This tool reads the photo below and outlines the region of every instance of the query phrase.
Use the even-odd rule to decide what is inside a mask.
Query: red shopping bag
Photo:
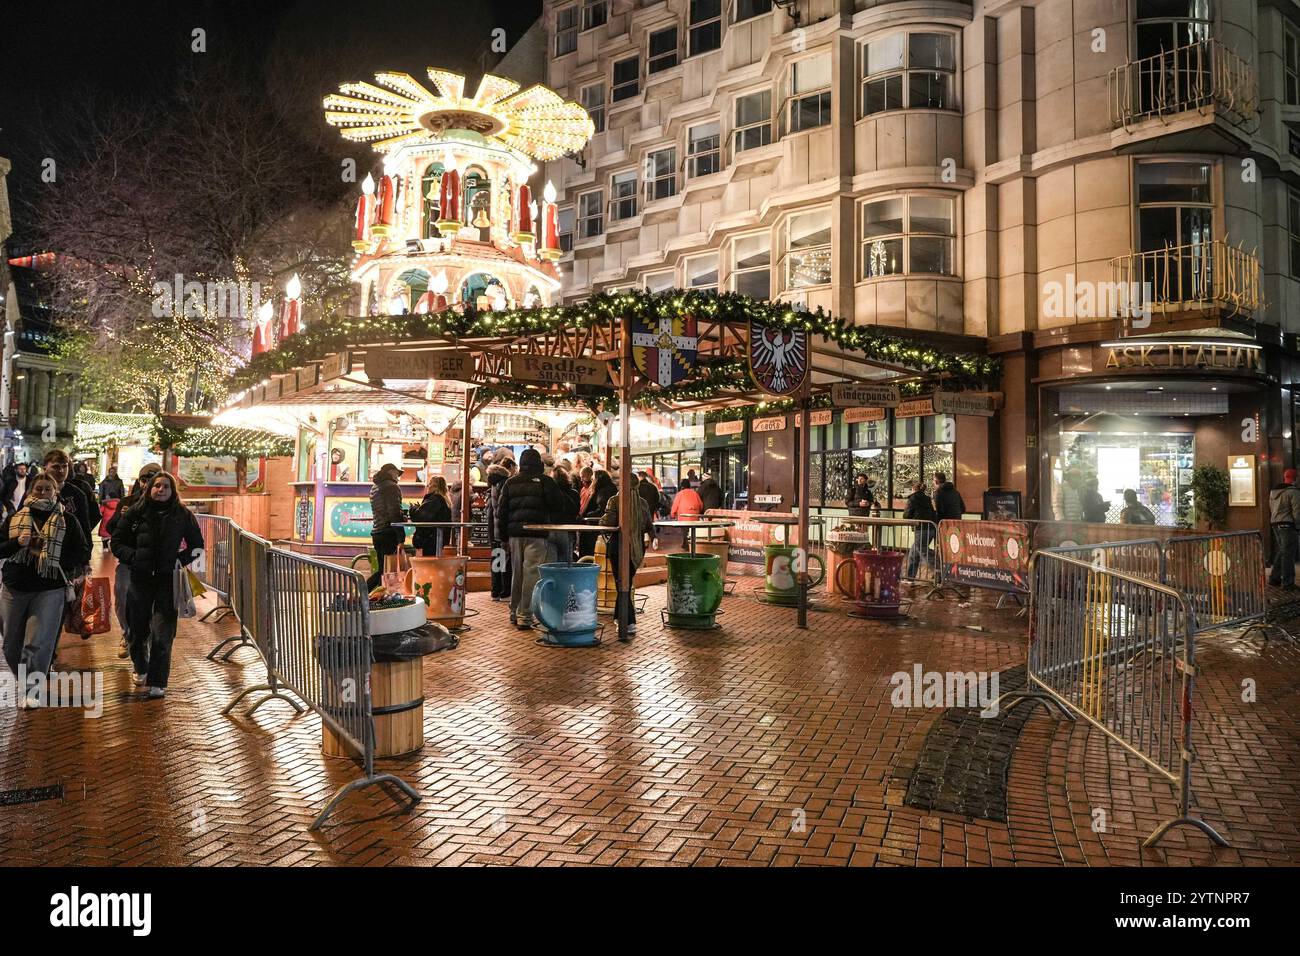
[[[111,629],[112,609],[111,587],[107,578],[90,578],[74,585],[76,597],[66,607],[63,624],[63,632],[80,635],[84,640],[95,634],[107,633]]]
[[[112,595],[110,581],[105,576],[87,579],[82,593],[81,608],[83,624],[83,635],[103,634],[110,631],[112,619]]]

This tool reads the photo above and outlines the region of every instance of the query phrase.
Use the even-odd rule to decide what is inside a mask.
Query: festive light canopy
[[[465,95],[465,76],[430,67],[427,71],[433,92],[406,73],[390,72],[375,74],[378,86],[365,82],[341,84],[340,92],[325,97],[326,120],[354,142],[371,142],[376,152],[387,153],[403,145],[437,143],[449,129],[466,129],[540,161],[552,160],[581,149],[594,134],[594,124],[584,108],[539,84],[522,91],[516,81],[485,74],[472,98]]]
[[[650,320],[673,314],[726,321],[744,328],[750,319],[775,328],[803,328],[848,353],[917,373],[932,382],[942,380],[946,388],[983,388],[997,379],[1001,364],[996,358],[973,353],[951,352],[881,326],[862,326],[820,311],[802,312],[785,303],[757,300],[739,294],[676,290],[659,293],[633,290],[602,294],[570,306],[496,311],[351,317],[322,322],[282,341],[276,349],[258,356],[231,379],[232,392],[243,389],[269,377],[320,360],[341,349],[379,342],[427,341],[448,337],[464,339],[494,339],[535,336],[590,327],[614,319],[628,320],[638,316]],[[695,375],[674,387],[648,391],[644,402],[704,401],[725,393],[751,390],[744,362],[703,360]],[[577,400],[593,408],[613,393],[602,386],[580,386],[556,402]],[[496,386],[503,400],[542,402],[538,392],[514,381]]]

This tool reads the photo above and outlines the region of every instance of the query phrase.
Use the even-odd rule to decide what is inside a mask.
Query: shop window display
[[[1139,502],[1151,510],[1158,526],[1184,526],[1188,524],[1187,510],[1194,456],[1194,439],[1191,433],[1133,434],[1066,431],[1062,433],[1063,456],[1052,463],[1052,507],[1057,520],[1079,520],[1077,500],[1089,477],[1096,476],[1101,497],[1109,503],[1105,518],[1108,523],[1118,523],[1124,506],[1123,492],[1130,487],[1137,492]]]

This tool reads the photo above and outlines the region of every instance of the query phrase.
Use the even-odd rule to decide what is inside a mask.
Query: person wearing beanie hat
[[[367,582],[367,588],[372,590],[382,582],[385,558],[402,550],[405,543],[405,528],[394,527],[394,523],[407,520],[403,510],[402,494],[398,482],[402,470],[395,464],[386,463],[372,477],[373,484],[370,493],[372,517],[372,543],[376,553],[378,566]]]
[[[1269,576],[1269,585],[1288,591],[1295,590],[1295,565],[1300,552],[1300,490],[1296,486],[1297,469],[1289,468],[1283,473],[1283,482],[1270,490],[1270,523],[1273,541],[1273,558]]]

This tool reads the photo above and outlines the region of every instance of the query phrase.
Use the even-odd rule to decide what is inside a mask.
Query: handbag
[[[198,614],[190,584],[188,571],[177,560],[173,573],[174,604],[178,618],[194,618]]]

